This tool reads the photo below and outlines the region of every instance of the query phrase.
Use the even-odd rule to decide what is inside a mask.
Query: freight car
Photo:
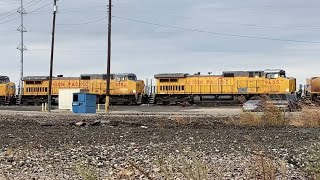
[[[59,89],[86,89],[89,93],[97,95],[97,103],[105,103],[106,89],[106,84],[107,74],[84,74],[79,77],[64,77],[62,76],[54,77],[52,83],[52,102],[57,103],[58,101]],[[111,74],[110,95],[110,104],[139,104],[143,103],[147,99],[144,95],[144,81],[138,80],[135,74],[126,73],[122,74]],[[49,76],[31,76],[23,78],[24,86],[24,90],[22,100],[21,100],[23,105],[39,105],[43,103],[47,102],[47,98],[49,86]]]
[[[306,86],[305,94],[308,99],[312,101],[311,102],[318,104],[320,104],[320,77],[313,77],[309,79],[307,79]]]
[[[150,98],[154,103],[161,104],[165,104],[192,103],[190,104],[201,102],[201,103],[208,102],[243,102],[255,96],[259,96],[271,94],[293,94],[296,90],[296,79],[294,78],[286,77],[286,72],[283,70],[267,70],[263,71],[233,71],[223,72],[222,75],[202,75],[199,73],[192,75],[182,73],[170,74],[159,74],[154,76],[157,82],[156,91],[157,93]]]
[[[15,96],[16,88],[14,83],[10,81],[9,77],[5,76],[0,76],[0,105],[11,105],[15,103]]]

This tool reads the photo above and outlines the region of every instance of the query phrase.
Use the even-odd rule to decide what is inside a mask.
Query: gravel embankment
[[[187,157],[193,160],[192,165],[199,167],[206,163],[210,179],[247,179],[253,176],[260,177],[254,173],[252,169],[261,168],[261,164],[279,179],[309,179],[305,176],[303,166],[308,150],[312,144],[319,142],[319,129],[287,128],[249,128],[230,126],[223,124],[230,118],[205,115],[188,115],[179,117],[160,115],[156,116],[148,115],[95,115],[83,116],[40,113],[16,113],[8,114],[0,113],[0,179],[80,179],[85,177],[84,173],[95,174],[100,179],[112,179],[120,177],[124,179],[146,179],[146,175],[153,179],[165,179],[162,168],[184,164],[183,158]],[[76,126],[73,122],[83,121],[92,125]],[[257,156],[262,150],[266,156],[262,162],[261,156]],[[163,156],[168,165],[159,165]],[[182,177],[181,173],[175,173],[176,177]]]

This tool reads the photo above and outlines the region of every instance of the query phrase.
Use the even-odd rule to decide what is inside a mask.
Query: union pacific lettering
[[[53,86],[56,87],[64,87],[65,85],[65,83],[63,82],[53,82]]]
[[[186,80],[186,85],[221,85],[222,79],[207,79],[205,80]],[[224,78],[223,82],[226,83],[230,80],[225,80]]]
[[[68,85],[70,87],[79,87],[79,82],[69,82]]]

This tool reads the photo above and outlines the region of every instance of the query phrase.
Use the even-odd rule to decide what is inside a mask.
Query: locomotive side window
[[[170,79],[170,82],[178,82],[178,79]]]
[[[271,79],[275,79],[279,77],[279,74],[275,74],[269,73],[270,74],[266,74],[266,78]]]
[[[90,80],[91,79],[90,76],[81,76],[81,80]]]
[[[130,75],[132,76],[128,76],[128,80],[131,80],[136,81],[137,80],[136,76]]]
[[[170,82],[170,80],[168,79],[160,79],[160,82]]]
[[[184,91],[184,86],[181,87],[182,91]]]
[[[234,77],[234,73],[226,73],[225,72],[224,77]]]

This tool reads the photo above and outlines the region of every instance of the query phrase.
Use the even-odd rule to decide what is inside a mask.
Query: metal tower
[[[24,44],[24,33],[27,32],[26,28],[24,26],[24,14],[26,14],[26,12],[23,6],[23,0],[21,0],[21,5],[17,12],[20,13],[21,17],[21,25],[18,27],[17,32],[18,30],[21,34],[21,41],[17,49],[20,50],[21,55],[20,66],[20,75],[19,88],[18,92],[19,96],[18,102],[16,103],[20,103],[23,92],[23,80],[22,82],[23,77],[23,73],[24,55],[24,51],[27,50],[27,49]]]

